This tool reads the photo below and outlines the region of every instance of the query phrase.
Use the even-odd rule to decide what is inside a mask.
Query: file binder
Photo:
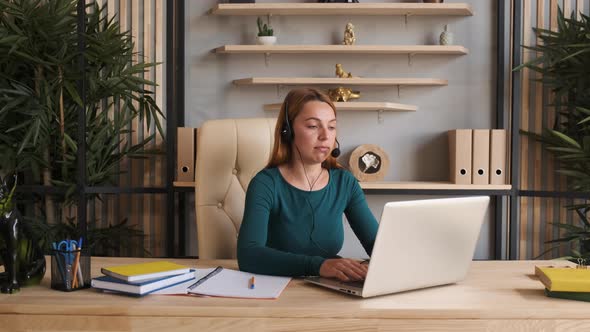
[[[492,129],[490,136],[490,169],[489,167],[490,184],[501,185],[507,183],[506,178],[506,138],[507,132],[503,129]]]
[[[179,127],[177,129],[177,181],[183,181],[190,182],[195,181],[194,162],[195,164],[195,128]]]
[[[449,149],[450,173],[450,182],[458,184],[471,184],[471,175],[472,143],[472,129],[457,129],[448,131]]]
[[[473,131],[472,148],[473,146],[472,155],[472,184],[485,185],[489,184],[489,178],[488,171],[489,173],[490,150],[490,130],[486,129],[474,129]]]

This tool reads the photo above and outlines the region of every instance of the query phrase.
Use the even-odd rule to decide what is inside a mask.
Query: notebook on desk
[[[196,278],[192,280],[161,291],[154,292],[154,294],[166,295],[181,294],[189,294],[222,297],[245,298],[270,299],[277,299],[292,278],[256,274],[228,269],[223,268],[217,273],[191,289],[191,286],[200,280],[207,277],[216,268],[207,268],[205,269],[197,269]],[[253,276],[255,279],[254,287],[251,287],[251,280]]]
[[[465,278],[473,256],[479,233],[488,209],[489,196],[435,199],[386,203],[384,208],[378,230],[365,282],[344,283],[334,279],[318,277],[307,277],[305,281],[352,295],[367,297],[453,283],[457,282]]]

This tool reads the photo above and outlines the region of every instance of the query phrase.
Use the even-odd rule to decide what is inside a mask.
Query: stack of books
[[[580,266],[583,268],[560,267],[542,266],[535,266],[535,274],[543,284],[545,287],[545,294],[550,297],[590,302],[590,269],[588,269],[584,266]]]
[[[132,295],[141,296],[182,283],[195,278],[195,270],[185,266],[165,261],[156,261],[158,262],[141,263],[101,268],[101,272],[105,275],[92,279],[91,284],[92,287],[100,290]]]

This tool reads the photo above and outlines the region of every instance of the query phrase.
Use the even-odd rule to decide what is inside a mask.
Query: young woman
[[[378,224],[368,207],[363,193],[356,179],[335,161],[340,152],[336,145],[336,110],[328,96],[316,89],[294,89],[287,95],[281,109],[275,130],[275,142],[270,160],[267,166],[252,179],[247,190],[244,215],[238,238],[237,255],[240,269],[247,272],[274,275],[295,276],[316,275],[337,278],[344,281],[365,279],[367,266],[357,261],[336,256],[343,244],[343,233],[342,216],[344,212],[356,235],[369,255],[372,251]]]

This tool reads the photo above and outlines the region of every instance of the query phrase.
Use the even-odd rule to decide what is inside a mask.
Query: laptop
[[[454,283],[463,280],[467,273],[474,254],[481,227],[488,210],[490,198],[486,196],[449,198],[394,202],[388,202],[384,207],[365,281],[349,282],[342,282],[335,279],[320,277],[305,277],[305,281],[352,295],[359,296],[363,298]]]

